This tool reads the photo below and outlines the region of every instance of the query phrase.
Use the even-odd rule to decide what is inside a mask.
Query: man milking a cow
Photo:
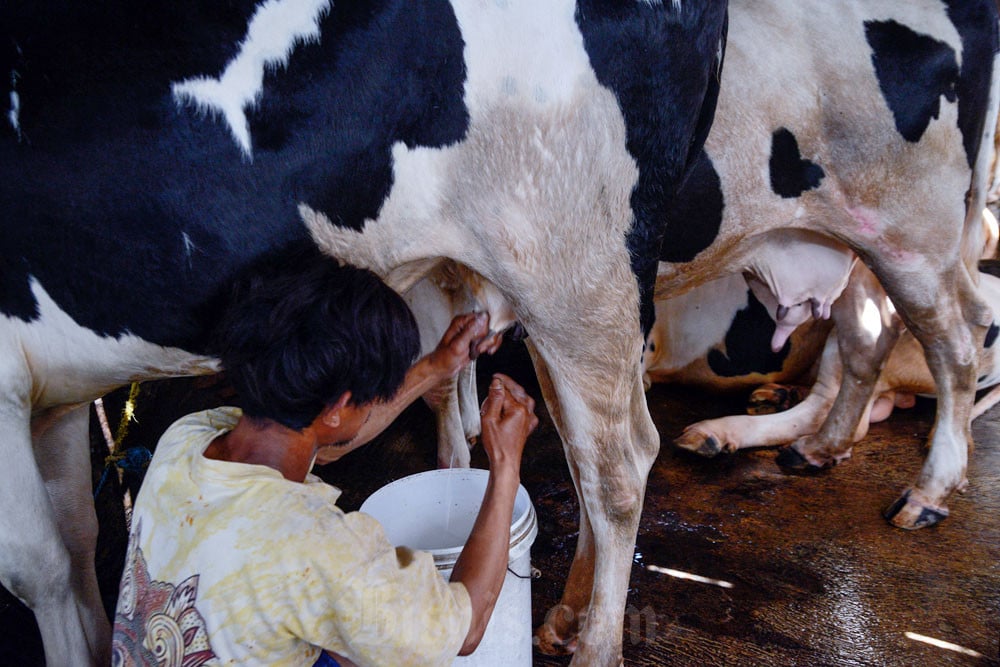
[[[511,519],[524,440],[537,424],[532,399],[507,376],[494,376],[482,408],[482,442],[490,460],[490,478],[478,520],[448,583],[438,573],[430,555],[391,545],[376,520],[358,512],[345,513],[336,506],[339,490],[308,474],[314,463],[332,462],[369,441],[430,386],[457,373],[477,353],[492,350],[485,314],[456,316],[435,350],[412,365],[420,349],[415,321],[402,299],[370,272],[337,263],[310,247],[263,261],[236,283],[216,334],[217,353],[244,406],[208,410],[181,418],[162,436],[136,503],[114,627],[114,664],[166,664],[313,665],[445,665],[478,646],[502,585],[507,563]]]

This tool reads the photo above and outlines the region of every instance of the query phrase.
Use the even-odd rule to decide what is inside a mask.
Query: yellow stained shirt
[[[269,467],[205,459],[203,452],[213,439],[234,427],[240,416],[238,408],[219,408],[185,416],[162,435],[135,504],[128,553],[115,620],[114,664],[309,666],[319,657],[320,646],[347,657],[360,666],[451,665],[471,625],[471,605],[464,585],[443,581],[429,554],[391,545],[378,521],[360,512],[345,513],[334,505],[341,492],[310,474],[304,483],[291,482]]]

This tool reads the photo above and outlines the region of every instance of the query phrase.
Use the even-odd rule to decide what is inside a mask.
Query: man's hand
[[[526,438],[537,425],[533,400],[513,379],[501,374],[494,374],[487,397],[482,406],[482,441],[490,460],[489,478],[482,505],[470,535],[452,571],[451,581],[465,584],[472,607],[472,621],[459,655],[467,655],[475,650],[481,640],[502,587],[508,563],[512,514],[519,483],[520,460]]]
[[[436,375],[443,379],[453,376],[481,353],[495,351],[496,344],[488,336],[488,313],[470,313],[456,316],[452,321],[435,350],[428,355],[428,359]]]
[[[407,372],[402,385],[390,401],[371,404],[369,417],[352,440],[352,448],[368,442],[385,428],[414,400],[445,379],[453,376],[464,367],[480,352],[488,351],[494,343],[488,336],[488,315],[484,313],[476,314],[469,313],[455,317],[435,350],[422,358]],[[322,465],[339,457],[330,455],[344,450],[318,451],[316,461]]]
[[[485,400],[481,408],[482,441],[491,463],[491,468],[500,465],[512,465],[515,470],[519,469],[521,456],[527,436],[534,430],[539,421],[534,413],[535,402],[523,388],[506,375],[496,373],[493,377]]]

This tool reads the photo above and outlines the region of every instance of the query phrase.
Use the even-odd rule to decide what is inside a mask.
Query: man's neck
[[[213,440],[203,454],[210,459],[267,466],[279,472],[286,479],[297,482],[303,482],[312,465],[316,449],[315,440],[307,429],[301,432],[293,430],[273,421],[267,421],[262,424],[253,422],[243,416],[232,430]]]

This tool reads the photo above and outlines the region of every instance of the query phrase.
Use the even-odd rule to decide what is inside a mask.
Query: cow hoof
[[[818,465],[810,461],[792,446],[787,446],[780,449],[776,458],[776,462],[784,471],[801,474],[815,474],[831,466],[825,465]]]
[[[802,387],[791,385],[782,385],[774,383],[770,383],[761,386],[752,392],[748,400],[747,413],[751,415],[759,415],[772,414],[784,411],[789,409],[802,401],[804,397],[804,392]]]
[[[547,655],[568,655],[576,652],[578,641],[578,631],[577,614],[567,605],[559,604],[550,609],[546,615],[545,622],[536,630],[533,642],[540,652]]]
[[[946,507],[933,504],[920,498],[919,492],[914,493],[912,489],[908,489],[882,514],[893,526],[908,530],[914,530],[933,526],[947,518],[949,512]]]
[[[707,458],[712,458],[722,452],[724,448],[716,437],[710,435],[706,435],[693,431],[689,432],[685,431],[679,438],[675,440],[675,446],[695,453]]]

